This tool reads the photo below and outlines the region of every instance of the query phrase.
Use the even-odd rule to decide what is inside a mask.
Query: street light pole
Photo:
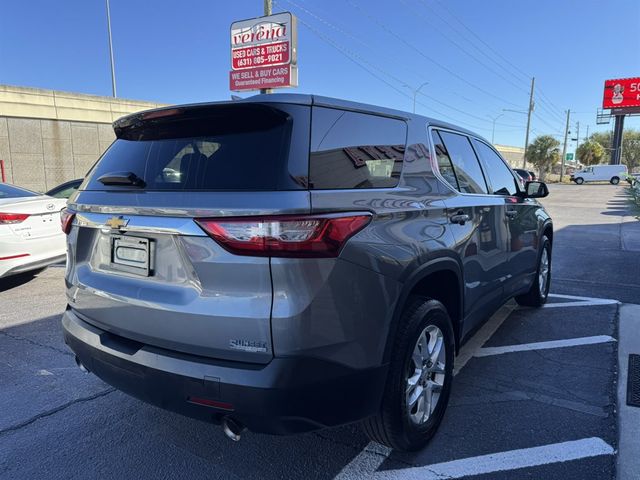
[[[110,60],[111,73],[112,89],[112,94],[114,98],[117,97],[116,84],[115,73],[114,60],[112,40],[111,21],[110,12],[110,0],[106,0],[107,25],[108,27],[108,37]]]
[[[492,133],[491,142],[493,145],[494,141],[495,127],[496,122],[500,117],[504,115],[504,113],[502,113],[495,117],[495,118],[488,115],[488,117],[492,119]]]
[[[413,113],[415,113],[416,109],[416,99],[417,95],[423,87],[427,85],[430,82],[423,82],[417,89],[413,89],[411,86],[404,84],[403,86],[411,90],[412,91],[413,99]]]

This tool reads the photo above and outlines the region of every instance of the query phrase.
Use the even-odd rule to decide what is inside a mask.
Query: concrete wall
[[[161,106],[161,104],[47,90],[0,85],[0,159],[4,160],[7,182],[38,191],[45,191],[65,181],[82,177],[111,143],[115,139],[111,123],[123,115]]]

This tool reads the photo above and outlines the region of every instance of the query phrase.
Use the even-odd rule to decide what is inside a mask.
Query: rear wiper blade
[[[146,185],[145,181],[132,172],[113,172],[107,173],[97,179],[104,185],[132,186],[144,188]]]

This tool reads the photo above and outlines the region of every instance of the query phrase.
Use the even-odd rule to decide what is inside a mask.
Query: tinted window
[[[69,186],[67,187],[52,193],[48,193],[49,196],[52,196],[56,198],[68,198],[77,190],[79,185],[72,185],[74,186]]]
[[[477,140],[473,140],[478,154],[485,166],[485,170],[492,188],[492,193],[498,195],[515,195],[518,191],[516,180],[511,170],[494,150],[486,144]]]
[[[131,172],[144,181],[146,190],[281,190],[303,188],[306,183],[306,160],[305,171],[293,173],[289,168],[289,158],[294,117],[276,108],[253,104],[237,104],[189,110],[171,117],[137,122],[116,131],[119,137],[105,153],[91,173],[91,177],[84,188],[88,190],[123,189],[141,189],[137,187],[105,186],[98,180],[101,176],[118,172]],[[309,108],[299,107],[301,117],[309,116]],[[308,119],[300,118],[308,132]],[[308,134],[302,134],[307,140],[308,145]],[[296,152],[297,159],[301,152]]]
[[[312,113],[312,131],[309,173],[311,189],[343,189],[393,187],[398,184],[404,155],[406,138],[406,125],[403,121],[374,115],[363,114],[328,108],[314,107]]]
[[[457,190],[459,190],[459,186],[453,166],[438,132],[434,130],[432,132],[432,137],[435,149],[439,172],[450,185]]]
[[[468,137],[462,135],[443,131],[438,132],[443,142],[442,147],[450,159],[454,169],[459,191],[466,193],[486,194],[488,192],[482,170]]]
[[[0,183],[0,199],[38,196],[42,194],[40,194],[29,190],[14,186]]]

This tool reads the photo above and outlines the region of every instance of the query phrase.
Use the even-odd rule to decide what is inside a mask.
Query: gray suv
[[[546,301],[549,288],[553,232],[550,217],[535,199],[549,193],[542,182],[529,182],[523,192],[513,172],[487,141],[461,128],[417,115],[318,96],[273,94],[237,101],[171,107],[130,115],[113,123],[117,139],[95,165],[69,203],[62,220],[68,239],[66,278],[68,305],[62,320],[65,339],[80,367],[130,395],[181,414],[222,424],[227,436],[237,440],[243,430],[286,435],[361,421],[371,439],[399,450],[420,449],[434,434],[444,414],[451,388],[454,357],[461,344],[497,309],[513,296],[522,305],[539,306]]]

